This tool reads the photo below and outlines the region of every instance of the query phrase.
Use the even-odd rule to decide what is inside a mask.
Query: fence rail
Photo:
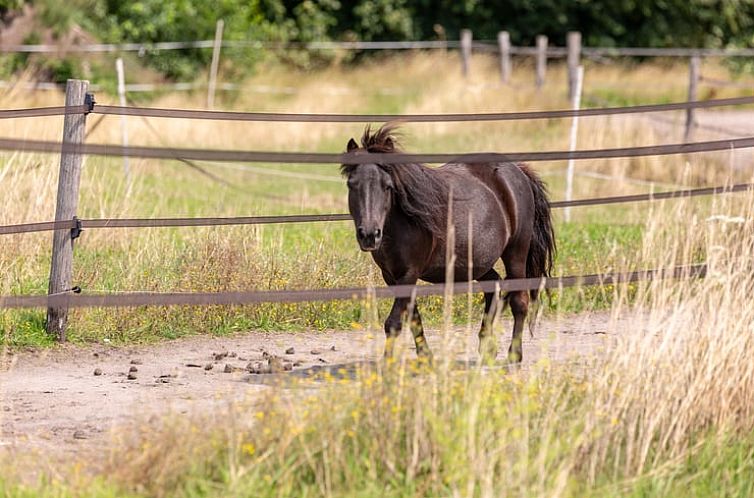
[[[140,292],[121,294],[76,294],[70,293],[42,296],[0,296],[0,308],[85,307],[193,306],[222,305],[243,305],[269,303],[293,303],[297,302],[364,299],[373,296],[377,298],[415,297],[445,295],[450,287],[453,293],[479,292],[514,291],[544,289],[556,289],[580,286],[611,285],[655,280],[705,278],[707,270],[706,264],[697,264],[664,269],[656,269],[619,273],[597,274],[544,278],[509,279],[505,280],[446,284],[414,285],[403,285],[369,288],[349,288],[298,290],[165,293]]]
[[[93,104],[89,106],[59,106],[23,109],[0,110],[0,119],[52,116],[71,114],[94,113],[104,115],[131,116],[188,119],[277,122],[357,123],[394,121],[407,122],[463,122],[549,119],[660,112],[733,106],[754,104],[754,96],[657,104],[648,104],[632,106],[553,110],[487,113],[399,114],[349,114],[327,113],[280,113],[258,112],[220,111],[190,109],[174,109],[128,106],[117,106]]]
[[[252,40],[221,40],[220,45],[224,48],[235,48],[281,50],[289,49],[298,50],[408,50],[461,48],[461,42],[457,40],[383,41],[335,41],[287,42]],[[145,52],[194,49],[212,49],[217,41],[212,40],[122,43],[118,44],[104,43],[71,45],[65,47],[48,44],[27,44],[5,45],[0,47],[0,53],[72,53]],[[754,57],[754,48],[726,48],[718,49],[702,48],[608,47],[582,47],[582,54],[586,56],[607,57],[689,57],[694,55],[708,57]],[[474,49],[482,51],[498,51],[497,40],[476,40],[471,44]],[[509,50],[512,55],[537,55],[536,47],[520,46],[511,46]],[[567,57],[567,47],[559,47],[549,46],[546,51],[547,58]]]
[[[352,219],[348,213],[334,213],[332,214],[313,214],[266,216],[169,218],[119,218],[62,220],[0,226],[0,235],[20,234],[59,230],[86,229],[142,228],[216,226],[326,222],[347,221]],[[754,190],[754,183],[744,183],[732,185],[679,190],[666,192],[580,199],[569,201],[555,201],[550,204],[553,209],[639,202],[669,199],[675,199],[741,192]]]
[[[79,164],[84,154],[163,159],[239,162],[363,164],[368,163],[399,164],[409,162],[504,162],[631,157],[727,150],[754,146],[754,137],[705,142],[594,150],[538,152],[529,153],[423,154],[392,153],[388,154],[343,154],[166,148],[85,143],[85,116],[92,111],[102,114],[214,119],[274,120],[269,113],[235,113],[105,106],[95,106],[93,97],[86,93],[88,82],[69,79],[65,107],[0,111],[0,118],[66,115],[63,143],[0,138],[0,150],[61,153],[61,178],[68,174],[70,181],[61,181],[58,191],[56,221],[0,227],[0,234],[54,231],[65,239],[64,248],[72,260],[73,242],[84,228],[199,226],[349,220],[349,215],[337,214],[218,218],[109,219],[80,220],[75,217],[79,194],[79,174],[69,166]],[[57,274],[53,263],[48,296],[0,296],[0,308],[46,306],[48,310],[47,331],[64,341],[68,308],[83,306],[113,306],[243,304],[267,302],[296,302],[305,300],[344,299],[372,294],[381,297],[443,294],[449,286],[386,287],[375,289],[328,289],[293,291],[252,291],[221,293],[131,293],[127,295],[74,295],[70,282],[72,270],[70,260]],[[706,265],[619,274],[571,276],[545,280],[529,279],[454,285],[460,292],[498,289],[511,290],[590,285],[706,275]],[[522,113],[496,113],[494,119],[529,119],[601,114],[616,114],[754,103],[754,96],[714,101],[681,103],[632,107]],[[753,189],[754,184],[733,185],[648,194],[554,202],[551,207],[581,206],[727,193]],[[408,117],[393,115],[309,115],[311,121],[323,122],[334,117],[355,121],[391,120]],[[436,121],[449,120],[491,120],[490,115],[412,115]],[[58,244],[53,246],[53,262],[61,256]],[[69,205],[74,207],[64,212],[59,208]],[[300,117],[308,115],[279,115]]]
[[[239,112],[133,107],[95,105],[93,112],[106,115],[120,115],[167,118],[250,121],[280,122],[326,122],[330,123],[390,121],[413,122],[460,122],[550,119],[625,114],[659,112],[753,104],[754,96],[748,96],[702,101],[692,101],[662,104],[652,104],[632,106],[557,110],[489,113],[406,114],[342,114]]]
[[[198,149],[137,146],[123,146],[111,144],[80,144],[0,138],[0,149],[25,152],[64,153],[117,157],[134,157],[154,159],[193,160],[231,162],[325,164],[391,164],[414,163],[485,162],[530,162],[621,158],[710,152],[754,147],[754,137],[699,142],[620,148],[564,151],[494,153],[434,153],[424,154],[402,153],[321,153]]]

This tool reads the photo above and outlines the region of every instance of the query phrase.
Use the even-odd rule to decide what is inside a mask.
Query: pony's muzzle
[[[362,251],[375,251],[379,246],[382,239],[382,231],[380,228],[366,229],[362,226],[357,227],[357,240]]]

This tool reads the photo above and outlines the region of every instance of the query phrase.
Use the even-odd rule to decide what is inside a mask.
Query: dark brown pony
[[[362,250],[370,251],[387,285],[414,284],[420,279],[434,283],[444,283],[446,276],[448,217],[450,211],[454,228],[454,281],[467,281],[469,273],[468,247],[471,234],[473,279],[481,281],[500,280],[500,276],[492,267],[502,257],[507,279],[550,276],[555,248],[555,240],[546,188],[536,174],[524,164],[476,162],[470,157],[433,169],[421,164],[381,164],[343,165],[341,169],[347,180],[349,209],[355,223],[356,237]],[[537,291],[515,291],[505,296],[514,317],[513,336],[508,358],[515,363],[522,360],[522,333],[530,298],[537,300]],[[373,134],[368,126],[359,144],[352,138],[347,145],[347,152],[357,154],[361,152],[386,153],[401,152],[396,143],[394,125],[385,125]],[[485,293],[485,309],[480,334],[480,352],[487,360],[496,356],[498,347],[491,334],[498,301],[492,293]],[[386,341],[385,355],[392,355],[392,345],[406,317],[410,298],[397,298],[385,323]],[[418,310],[414,305],[411,327],[419,356],[430,356]],[[452,210],[448,205],[452,194]]]

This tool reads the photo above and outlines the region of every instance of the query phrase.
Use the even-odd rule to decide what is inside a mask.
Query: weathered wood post
[[[580,64],[582,36],[580,32],[573,31],[567,33],[567,62],[568,92],[569,100],[573,101],[576,91],[576,83],[578,68]]]
[[[117,58],[116,61],[117,85],[117,89],[119,97],[119,103],[121,107],[125,107],[127,104],[125,83],[124,64],[122,58]],[[127,118],[124,114],[120,116],[121,126],[122,143],[123,147],[128,147],[128,141]],[[131,184],[129,158],[124,155],[123,160],[124,173],[126,181],[127,188],[129,188]]]
[[[501,80],[503,84],[507,84],[510,80],[511,74],[510,44],[510,34],[506,31],[500,31],[497,36],[499,49],[500,61]]]
[[[470,72],[470,65],[472,50],[472,31],[468,29],[462,29],[461,32],[460,42],[461,46],[462,73],[464,77],[468,77]]]
[[[86,113],[71,113],[64,116],[63,141],[56,204],[55,221],[66,221],[75,220],[77,211],[82,157],[79,148],[84,143],[86,123]],[[50,277],[48,295],[57,295],[71,292],[73,252],[73,242],[80,230],[75,228],[54,230]],[[49,307],[47,311],[46,331],[63,343],[66,339],[66,329],[68,313],[68,307]],[[93,97],[87,93],[89,82],[81,80],[67,80],[65,107],[93,105]]]
[[[216,22],[216,31],[214,41],[211,64],[208,85],[207,108],[211,109],[214,107],[214,103],[216,88],[217,76],[220,54],[222,44],[224,25],[224,20],[221,19]]]
[[[699,79],[700,67],[700,59],[698,55],[695,55],[690,58],[689,67],[689,74],[688,101],[692,102],[697,100],[697,88]],[[684,141],[687,142],[693,139],[694,129],[696,125],[694,113],[695,109],[689,107],[686,111],[686,120],[684,137]]]
[[[548,37],[544,35],[537,35],[536,40],[536,84],[537,88],[541,88],[544,85],[545,79],[547,60]]]

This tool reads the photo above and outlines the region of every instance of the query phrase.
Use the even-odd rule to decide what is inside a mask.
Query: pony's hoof
[[[424,367],[430,368],[431,369],[434,365],[434,361],[433,356],[431,352],[427,350],[421,352],[417,351],[417,365]]]
[[[508,356],[508,362],[511,363],[517,364],[522,362],[522,352],[520,351],[509,351]]]
[[[481,340],[480,339],[479,350],[478,350],[482,363],[486,365],[493,364],[497,358],[498,352],[498,348],[493,338],[486,338]]]

